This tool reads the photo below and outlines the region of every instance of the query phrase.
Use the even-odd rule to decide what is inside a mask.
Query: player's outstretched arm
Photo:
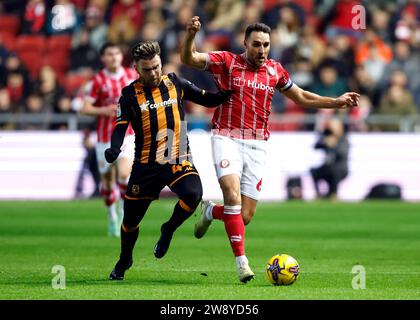
[[[186,29],[186,34],[184,42],[182,47],[180,56],[182,63],[186,64],[186,65],[200,69],[204,69],[206,67],[207,59],[207,53],[201,53],[196,51],[195,42],[195,37],[196,33],[200,30],[201,24],[198,16],[194,16],[187,24]]]
[[[216,93],[209,92],[203,89],[201,89],[196,86],[191,82],[183,78],[179,78],[184,92],[183,98],[185,99],[207,107],[215,107],[230,99],[231,95],[232,95],[233,91],[219,91]]]
[[[316,94],[302,89],[295,84],[291,88],[283,92],[286,96],[292,100],[297,104],[306,107],[320,108],[341,109],[353,107],[357,107],[359,104],[359,100],[360,94],[353,92],[349,92],[345,93],[339,97],[335,98],[322,96]]]

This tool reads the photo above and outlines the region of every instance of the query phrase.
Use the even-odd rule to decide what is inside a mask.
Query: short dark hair
[[[134,60],[136,62],[142,59],[144,60],[148,60],[152,59],[155,55],[160,55],[161,51],[159,44],[157,41],[146,41],[136,44],[132,49],[132,56]]]
[[[116,44],[112,42],[108,42],[104,43],[100,49],[99,54],[100,52],[100,56],[104,55],[104,54],[106,50],[107,49],[111,47],[115,47],[119,48],[120,47]]]
[[[252,32],[261,32],[268,33],[270,36],[271,32],[271,28],[265,24],[263,23],[253,23],[246,28],[245,35],[245,39],[249,39],[248,38]]]

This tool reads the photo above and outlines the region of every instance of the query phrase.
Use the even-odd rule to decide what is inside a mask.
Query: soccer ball
[[[267,277],[269,282],[274,285],[290,285],[294,283],[297,279],[299,274],[299,265],[297,261],[292,257],[286,254],[277,254],[269,259],[267,263],[266,270]]]

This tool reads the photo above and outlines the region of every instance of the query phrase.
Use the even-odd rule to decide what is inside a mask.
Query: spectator
[[[338,188],[340,183],[349,174],[348,164],[349,144],[342,121],[336,118],[333,118],[328,121],[318,141],[313,148],[324,150],[325,154],[325,159],[323,164],[319,167],[310,169],[311,176],[312,176],[317,197],[335,200],[337,197]],[[325,181],[328,186],[328,192],[322,192],[320,186],[320,181]]]
[[[392,85],[387,92],[383,98],[378,110],[374,113],[379,115],[398,116],[408,116],[417,114],[417,110],[413,102],[413,98],[409,91],[398,85]],[[400,128],[399,124],[395,124],[377,124],[372,127],[373,130],[386,131],[399,131],[403,128]]]
[[[77,72],[92,75],[101,68],[100,58],[98,52],[90,45],[89,40],[89,31],[83,27],[80,32],[80,41],[79,45],[71,50],[70,55],[70,72]]]
[[[139,30],[142,24],[143,24],[144,14],[141,1],[133,0],[116,0],[112,6],[111,13],[111,25],[117,19],[122,16],[124,16],[128,18],[136,30]]]
[[[357,0],[338,0],[329,2],[334,2],[329,11],[323,22],[327,27],[325,31],[325,34],[329,40],[330,39],[334,38],[338,35],[345,35],[350,36],[353,40],[359,39],[362,33],[361,30],[355,29],[353,26],[353,21],[354,17],[353,8],[358,5],[361,5],[361,1]]]
[[[337,71],[334,66],[329,64],[326,64],[319,67],[319,81],[316,81],[309,91],[311,91],[320,95],[325,96],[337,97],[348,90],[347,86],[344,80],[339,77]]]
[[[377,9],[372,12],[372,28],[381,39],[388,44],[391,44],[393,35],[391,34],[390,21],[390,15],[388,12],[384,10]]]
[[[274,0],[277,2],[274,6],[270,7],[264,12],[262,17],[262,21],[272,28],[275,28],[278,23],[279,19],[279,14],[282,8],[287,7],[293,10],[295,14],[298,18],[300,26],[305,24],[305,13],[303,9],[297,4],[292,1],[288,0]]]
[[[420,18],[420,3],[413,1],[407,1],[406,5],[402,8],[400,12],[399,19],[396,23],[394,31],[394,36],[396,40],[401,40],[410,42],[413,41],[413,37],[415,37]]]
[[[306,25],[301,29],[301,33],[299,39],[299,40],[296,46],[297,50],[297,54],[301,57],[308,59],[314,68],[318,66],[324,56],[325,52],[325,44],[321,40],[316,33],[315,27],[311,25]]]
[[[355,58],[356,65],[363,65],[364,69],[370,77],[373,82],[375,89],[380,85],[380,81],[383,76],[385,71],[386,65],[392,61],[393,56],[391,47],[381,40],[372,29],[367,29],[362,40],[356,49],[356,53]]]
[[[60,115],[69,115],[74,114],[73,110],[72,109],[72,101],[70,97],[65,95],[59,98],[57,105],[57,107],[54,111],[55,114]],[[62,121],[53,123],[50,128],[50,129],[64,131],[69,129],[68,126],[68,121],[64,120]]]
[[[289,67],[285,66],[290,70],[290,75],[294,82],[300,87],[305,90],[310,90],[310,87],[312,87],[314,82],[313,70],[312,65],[309,59],[301,57]]]
[[[29,0],[26,5],[23,13],[21,17],[21,34],[45,34],[45,25],[47,13],[46,12],[46,7],[45,0]]]
[[[390,81],[390,78],[393,73],[400,70],[404,72],[408,78],[407,82],[408,88],[413,95],[415,100],[416,104],[420,106],[420,76],[419,78],[420,70],[420,55],[418,52],[414,52],[408,43],[404,41],[398,41],[394,46],[394,58],[391,63],[387,65],[384,74],[382,81],[383,82],[383,86],[387,86]]]
[[[187,22],[189,21],[190,17],[194,15],[194,7],[191,5],[185,5],[180,7],[173,24],[167,25],[166,29],[163,33],[164,35],[162,41],[161,49],[163,49],[162,56],[165,61],[167,57],[166,54],[174,50],[178,50],[179,40],[179,34],[183,34],[185,30]],[[156,38],[150,40],[157,40]]]
[[[89,45],[93,48],[98,52],[102,46],[106,41],[108,32],[108,26],[104,20],[104,14],[103,10],[99,7],[94,5],[89,5],[86,10],[85,15],[85,24],[84,26],[89,33]],[[82,29],[75,32],[72,41],[72,47],[75,48],[80,45]]]
[[[331,50],[327,49],[326,56],[329,60],[333,62],[335,66],[340,77],[348,79],[353,74],[355,67],[355,54],[354,49],[351,43],[350,37],[343,35],[337,35],[332,42],[327,48],[331,48]]]
[[[25,89],[24,78],[21,73],[17,72],[11,72],[7,75],[6,86],[7,87],[5,87],[8,92],[11,102],[12,106],[12,110],[18,112],[19,109],[25,98],[26,93]]]
[[[44,106],[46,112],[52,112],[57,109],[58,99],[64,94],[64,90],[58,83],[56,74],[53,68],[49,66],[44,66],[41,68],[40,75],[38,81],[36,85],[36,89],[42,96]]]
[[[378,101],[378,95],[381,92],[376,88],[376,84],[372,76],[368,73],[363,65],[358,65],[360,66],[356,66],[350,86],[352,90],[361,94],[368,96],[374,106]]]
[[[12,106],[10,98],[10,96],[7,90],[1,87],[0,92],[0,115],[13,113]],[[0,130],[14,130],[16,126],[14,125],[16,124],[11,121],[7,121],[3,122],[0,122]]]
[[[355,59],[356,64],[363,64],[366,60],[371,59],[373,54],[373,50],[375,50],[376,55],[382,62],[388,63],[392,61],[393,56],[391,47],[386,44],[375,32],[375,31],[371,29],[367,29],[363,35],[363,37],[358,45],[356,46]]]
[[[206,28],[210,32],[220,32],[224,33],[228,32],[232,32],[239,22],[243,16],[245,7],[245,1],[227,0],[215,0],[217,1],[208,2],[210,13],[210,21]]]
[[[0,75],[0,85],[5,85],[7,81],[7,78],[10,73],[19,73],[22,77],[23,79],[25,92],[29,92],[27,91],[31,89],[31,81],[26,70],[21,61],[17,55],[13,53],[10,53],[5,60],[3,68],[4,68],[3,72]]]
[[[298,42],[300,31],[301,26],[302,26],[297,13],[291,8],[286,6],[279,9],[278,23],[273,27],[272,34],[277,33],[277,37],[278,41],[271,45],[277,49],[277,56],[281,57],[282,52],[287,48],[295,46]]]
[[[30,115],[33,121],[26,121],[21,124],[20,129],[23,130],[47,130],[50,126],[50,121],[51,115],[50,111],[46,108],[41,94],[37,92],[32,92],[27,98],[24,106],[24,110],[27,115]]]
[[[259,22],[262,20],[263,11],[264,7],[264,1],[258,0],[252,0],[247,2],[246,6],[243,13],[243,16],[236,27],[235,26],[235,30],[240,30],[244,33],[245,30],[248,25]],[[242,38],[243,40],[243,36],[242,34]]]
[[[165,25],[172,24],[172,20],[174,19],[174,15],[169,6],[165,1],[161,0],[149,0],[145,2],[144,9],[145,22],[152,22],[159,26],[159,29],[164,29]]]

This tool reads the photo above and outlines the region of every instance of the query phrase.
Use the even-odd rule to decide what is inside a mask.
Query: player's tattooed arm
[[[183,88],[184,94],[183,98],[185,99],[207,107],[216,107],[228,100],[229,100],[233,92],[234,91],[219,91],[216,93],[209,92],[203,89],[199,88],[189,81],[183,78],[179,78]]]

